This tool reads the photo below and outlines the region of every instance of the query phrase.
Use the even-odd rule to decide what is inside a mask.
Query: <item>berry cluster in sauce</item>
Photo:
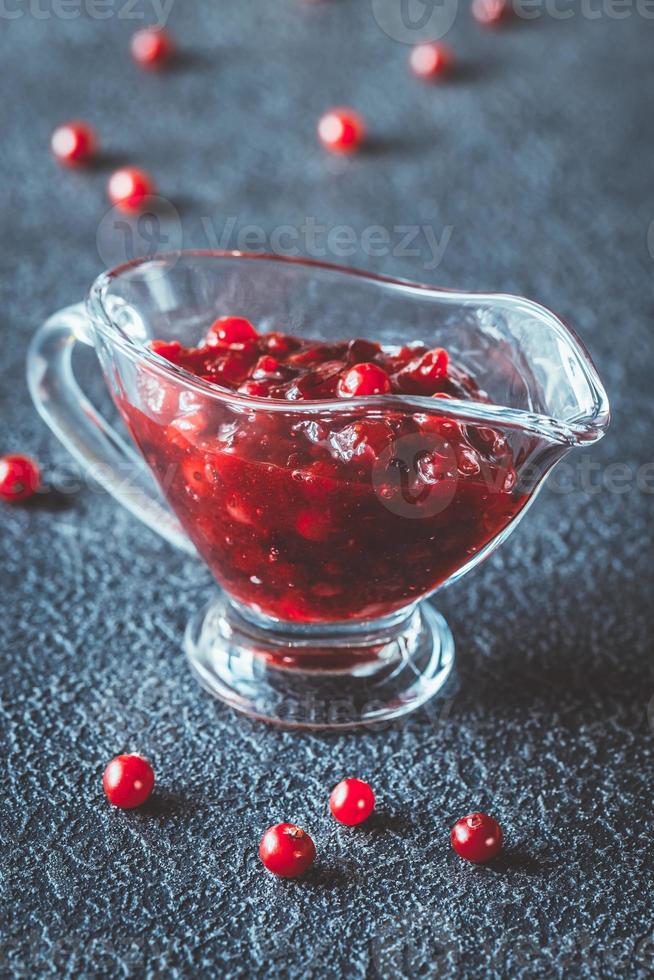
[[[221,387],[214,395],[193,389],[185,378],[138,363],[137,394],[118,402],[131,432],[193,542],[227,593],[252,609],[283,620],[317,622],[375,618],[392,613],[430,592],[468,561],[510,521],[526,501],[515,487],[514,450],[503,433],[484,424],[458,421],[444,414],[448,398],[489,401],[474,379],[438,347],[430,349],[419,343],[389,348],[363,338],[325,343],[278,332],[260,333],[242,317],[224,317],[214,322],[201,346],[189,349],[176,342],[153,341],[150,349],[183,370]],[[406,396],[423,396],[424,408],[408,405]],[[231,392],[250,396],[248,401],[231,396]]]
[[[451,363],[446,350],[439,348],[430,349],[419,343],[398,347],[386,347],[365,338],[325,343],[277,332],[259,334],[248,320],[238,317],[221,317],[210,327],[202,347],[185,348],[178,342],[152,341],[152,350],[196,376],[251,396],[290,400],[344,398],[393,393],[462,398],[483,401],[489,400],[470,376]]]

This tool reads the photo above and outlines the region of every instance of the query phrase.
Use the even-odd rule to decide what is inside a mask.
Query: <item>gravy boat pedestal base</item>
[[[190,666],[206,690],[235,709],[257,719],[290,727],[343,729],[392,721],[413,711],[435,696],[448,680],[454,663],[454,640],[445,619],[426,602],[383,619],[358,623],[310,625],[282,623],[256,615],[220,593],[189,620],[184,643]]]

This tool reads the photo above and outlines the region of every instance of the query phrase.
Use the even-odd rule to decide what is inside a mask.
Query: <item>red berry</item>
[[[326,149],[332,152],[346,154],[357,150],[363,141],[365,134],[365,127],[362,117],[354,111],[348,108],[334,108],[325,113],[321,118],[318,125],[318,135],[321,142]]]
[[[348,344],[347,353],[348,363],[355,364],[369,361],[375,358],[380,353],[381,348],[379,343],[360,338],[352,339]]]
[[[415,370],[416,375],[427,380],[435,380],[446,376],[449,362],[449,357],[447,351],[442,348],[436,348],[427,352],[420,360]]]
[[[57,161],[65,166],[75,166],[87,163],[95,154],[97,147],[97,142],[95,134],[92,128],[82,121],[71,121],[58,126],[53,133],[51,139],[51,150]]]
[[[365,362],[356,365],[345,372],[339,380],[337,391],[340,397],[350,397],[383,394],[391,391],[391,382],[385,371],[374,363]]]
[[[151,350],[159,355],[176,364],[182,352],[182,344],[178,341],[172,341],[168,342],[159,340],[152,340],[149,345]]]
[[[142,67],[149,69],[158,68],[169,61],[174,51],[174,45],[170,36],[162,29],[149,27],[138,31],[133,35],[130,44],[131,54],[136,63]]]
[[[280,365],[278,360],[270,355],[263,355],[257,360],[252,373],[252,378],[260,378],[268,374],[275,374],[279,369]]]
[[[242,344],[257,338],[257,333],[250,321],[244,318],[231,316],[225,316],[217,319],[209,329],[206,339],[206,345],[212,347],[224,345]]]
[[[436,389],[447,376],[449,361],[448,352],[441,348],[436,348],[423,354],[417,359],[404,366],[396,376],[396,382],[401,390],[416,394],[433,395]]]
[[[453,59],[450,51],[445,45],[437,43],[425,43],[416,45],[412,50],[410,56],[410,66],[415,75],[424,79],[432,79],[447,72],[451,66]]]
[[[129,212],[137,211],[141,209],[146,198],[155,193],[155,185],[149,174],[144,171],[134,167],[126,167],[115,171],[110,178],[108,185],[108,195],[113,205],[124,211]]]
[[[484,26],[495,26],[507,18],[510,12],[510,7],[507,0],[473,0],[471,8],[472,14],[475,20],[480,24]]]
[[[356,778],[348,778],[343,780],[333,789],[329,799],[330,810],[335,819],[344,825],[353,826],[365,821],[371,814],[375,805],[375,798],[373,790],[368,783]]]
[[[37,464],[30,458],[22,455],[14,454],[0,457],[0,498],[7,501],[19,501],[31,497],[38,489],[40,482],[40,474]]]
[[[305,831],[290,823],[280,823],[269,828],[262,837],[259,848],[259,855],[262,862],[267,869],[280,877],[291,878],[300,876],[313,864],[316,854],[315,846],[311,838]]]
[[[246,380],[238,387],[237,391],[242,394],[257,397],[267,397],[270,390],[270,385],[268,382],[256,380]]]
[[[129,754],[116,756],[107,766],[103,775],[103,789],[110,803],[115,806],[126,809],[140,806],[147,800],[151,793],[154,785],[154,772],[148,761],[138,754]]]
[[[268,334],[264,338],[267,349],[274,354],[285,355],[300,345],[300,341],[296,338],[287,336],[277,332]]]
[[[495,857],[502,849],[503,835],[500,826],[492,817],[482,813],[473,813],[458,820],[451,831],[451,838],[452,846],[459,856],[472,862],[479,863],[485,862]]]

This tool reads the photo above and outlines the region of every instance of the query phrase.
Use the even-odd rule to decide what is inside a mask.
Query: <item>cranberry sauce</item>
[[[375,618],[392,613],[442,584],[512,520],[527,498],[517,491],[515,465],[528,457],[534,440],[519,432],[508,435],[485,425],[460,423],[439,414],[449,397],[489,401],[471,376],[451,362],[443,349],[429,350],[420,344],[389,348],[364,340],[323,343],[276,333],[258,335],[246,319],[228,317],[215,322],[203,347],[188,349],[175,342],[152,341],[154,352],[201,378],[261,400],[255,408],[194,391],[180,378],[169,378],[139,363],[134,393],[119,404],[132,433],[184,527],[226,592],[252,609],[286,621],[317,622]],[[433,410],[412,411],[398,395],[433,396]],[[344,407],[339,411],[305,404],[315,399],[341,399]],[[347,398],[384,394],[369,405],[348,406]],[[270,405],[268,398],[288,401],[288,409]]]

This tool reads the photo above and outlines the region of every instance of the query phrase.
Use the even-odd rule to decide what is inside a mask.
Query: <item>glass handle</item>
[[[31,396],[40,415],[71,454],[91,476],[136,517],[175,546],[194,555],[195,549],[165,501],[144,461],[112,428],[88,400],[77,383],[72,366],[72,352],[79,341],[93,347],[91,326],[83,302],[61,310],[48,319],[37,332],[29,348],[27,364],[27,377]]]

